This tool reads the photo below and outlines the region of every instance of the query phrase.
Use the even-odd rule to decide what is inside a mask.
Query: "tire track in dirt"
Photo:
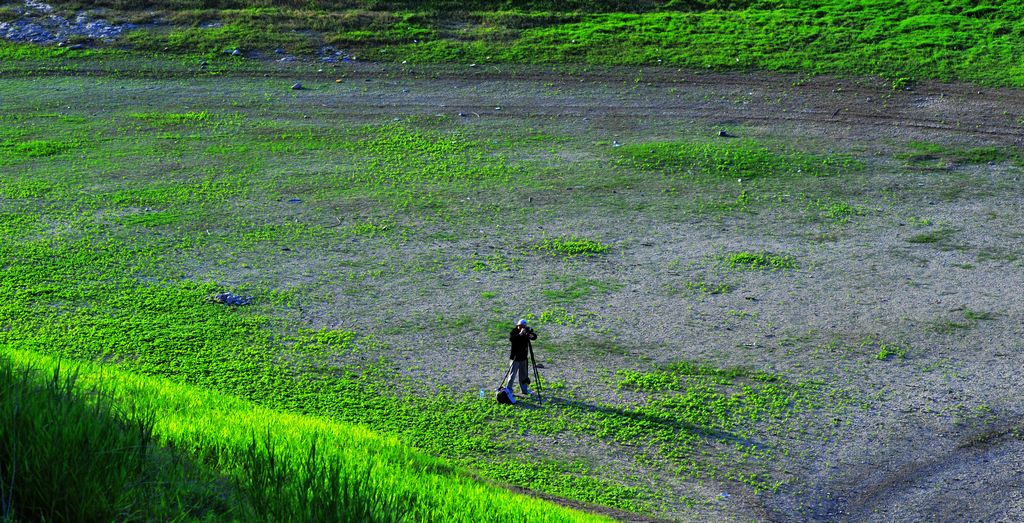
[[[333,108],[356,115],[394,114],[396,109],[456,113],[494,118],[583,117],[610,119],[648,117],[705,119],[714,122],[741,122],[805,124],[873,128],[888,127],[914,129],[945,134],[988,137],[1009,145],[1024,145],[1024,90],[1004,88],[989,89],[970,84],[926,82],[916,86],[913,91],[893,91],[883,79],[867,77],[845,78],[824,76],[808,78],[797,74],[734,72],[696,72],[665,68],[621,67],[600,69],[579,67],[503,66],[475,69],[462,65],[439,65],[395,68],[391,64],[357,63],[344,68],[312,73],[308,69],[294,70],[269,61],[263,71],[224,72],[224,76],[302,80],[310,94],[327,94],[335,79],[412,82],[425,86],[435,86],[434,94],[384,103],[348,99]],[[503,103],[499,112],[492,103],[454,103],[467,95],[451,86],[478,86],[489,82],[528,85],[545,84],[565,94],[524,94],[522,104]],[[85,64],[74,69],[42,69],[2,72],[0,77],[43,76],[113,76],[111,71]],[[204,71],[187,69],[180,71],[142,71],[131,77],[148,78],[205,77]],[[595,94],[592,103],[563,103],[578,92]],[[647,103],[626,103],[613,95],[624,92]],[[741,106],[726,101],[731,95],[752,97]],[[502,94],[529,91],[511,84]],[[678,94],[689,95],[680,100],[668,100]],[[703,90],[704,100],[692,95]],[[649,103],[653,99],[663,99],[662,103]],[[994,122],[1007,122],[998,128]]]
[[[1024,441],[1020,436],[1023,427],[1016,423],[978,429],[967,435],[951,448],[938,449],[925,458],[900,463],[900,457],[893,456],[892,462],[899,464],[878,477],[870,471],[862,471],[832,487],[844,493],[843,497],[832,500],[834,505],[843,509],[842,521],[897,520],[906,515],[905,509],[914,507],[909,513],[918,516],[925,515],[938,521],[966,518],[975,521],[1019,521],[1024,512],[1008,503],[1009,493],[1015,489],[1019,492],[1024,480],[1020,459],[1024,456]],[[967,499],[986,499],[985,507],[987,514],[978,514],[978,507],[968,512],[964,506]],[[920,497],[909,493],[915,491],[933,491],[928,498],[928,506],[914,506],[921,504]],[[964,477],[970,477],[975,481],[965,482]],[[998,462],[1008,466],[995,466]]]

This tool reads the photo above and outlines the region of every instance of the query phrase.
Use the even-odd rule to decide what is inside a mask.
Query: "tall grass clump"
[[[34,352],[11,350],[0,363],[2,434],[0,495],[5,519],[63,521],[168,520],[184,515],[199,519],[258,521],[599,521],[605,520],[484,484],[439,459],[421,453],[398,441],[349,424],[261,408],[244,400],[159,378],[135,375],[107,366],[81,362],[73,377],[61,377],[57,361]],[[190,508],[166,500],[197,498],[184,487],[198,481],[169,481],[183,477],[179,471],[155,472],[169,447],[186,454],[193,467],[213,467],[201,483],[219,485]],[[50,371],[55,378],[40,385],[39,376]]]
[[[76,372],[67,372],[58,365],[50,367],[49,377],[37,369],[16,369],[9,359],[0,357],[0,521],[126,521],[167,520],[184,515],[213,515],[220,504],[222,492],[211,492],[205,485],[211,484],[191,468],[185,468],[180,460],[168,460],[168,452],[152,442],[153,418],[145,412],[116,402],[110,392],[80,387]]]

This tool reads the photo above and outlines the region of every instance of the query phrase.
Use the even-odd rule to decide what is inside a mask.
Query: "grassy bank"
[[[0,491],[3,495],[2,517],[18,520],[82,521],[91,520],[147,521],[173,519],[299,521],[598,521],[602,519],[482,484],[438,460],[417,452],[396,441],[341,423],[272,411],[235,398],[160,379],[139,377],[109,368],[57,360],[25,351],[8,351],[0,357],[0,432],[4,443],[0,450]]]
[[[223,57],[227,50],[259,51],[272,60],[279,57],[273,49],[310,56],[326,45],[363,60],[419,63],[650,65],[721,70],[737,69],[884,76],[899,86],[923,79],[960,80],[995,85],[1024,86],[1024,69],[1019,60],[1024,44],[1024,24],[1020,4],[1008,3],[978,6],[972,1],[924,2],[822,0],[769,2],[610,2],[594,4],[543,2],[471,2],[467,4],[442,2],[324,2],[295,6],[241,2],[182,2],[150,6],[134,2],[110,2],[104,17],[141,24],[146,28],[128,33],[122,41],[137,51]],[[74,2],[55,3],[69,15],[87,6]]]

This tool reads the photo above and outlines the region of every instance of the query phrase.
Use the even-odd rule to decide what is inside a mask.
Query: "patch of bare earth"
[[[649,370],[660,364],[686,360],[769,371],[794,381],[816,380],[857,400],[851,407],[821,409],[801,432],[772,436],[779,449],[768,471],[786,482],[775,492],[758,492],[735,482],[684,482],[665,470],[651,471],[674,495],[701,496],[709,502],[694,507],[670,501],[666,519],[689,521],[1024,521],[1024,439],[1019,421],[1024,417],[1024,268],[1020,224],[1024,219],[1024,172],[1010,162],[920,170],[894,157],[915,140],[957,148],[1024,146],[1024,92],[925,82],[908,91],[892,91],[882,81],[759,74],[694,74],[669,70],[613,70],[578,74],[538,71],[405,70],[368,66],[347,73],[355,87],[312,84],[283,103],[298,114],[315,105],[318,118],[375,121],[442,114],[473,135],[532,128],[568,139],[552,155],[537,146],[535,178],[514,196],[520,204],[515,214],[494,216],[488,194],[466,201],[450,223],[403,223],[416,231],[407,241],[373,239],[332,246],[300,264],[312,275],[384,261],[381,274],[355,283],[324,280],[307,284],[336,296],[336,301],[307,303],[300,319],[314,326],[360,325],[393,349],[388,355],[428,389],[443,386],[462,394],[493,386],[505,368],[503,329],[519,316],[563,307],[581,322],[539,324],[536,348],[548,382],[560,381],[594,404],[624,402],[611,373],[622,367]],[[864,170],[826,183],[847,187],[848,200],[868,211],[842,224],[824,220],[792,194],[750,212],[701,213],[691,204],[705,195],[654,193],[644,180],[602,183],[615,172],[613,144],[709,137],[727,127],[732,134],[824,153],[848,153],[864,161]],[[769,251],[793,255],[800,265],[795,271],[723,271],[719,255],[735,251]],[[580,235],[613,245],[610,254],[567,260],[533,249],[543,237]],[[567,303],[554,302],[540,291],[564,285],[564,278],[587,278],[611,285]],[[491,254],[515,259],[512,270],[459,270]],[[728,292],[705,294],[682,291],[700,278],[727,282]],[[593,183],[565,186],[558,175],[578,167],[593,173]],[[906,348],[905,357],[877,357],[886,342]],[[560,449],[538,438],[530,444],[556,455]],[[282,263],[281,274],[299,270]]]

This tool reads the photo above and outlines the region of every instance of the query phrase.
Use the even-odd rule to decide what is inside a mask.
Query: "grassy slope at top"
[[[163,7],[159,15],[127,12],[125,19],[162,17],[175,25],[131,32],[126,38],[137,50],[215,55],[232,48],[269,51],[279,47],[307,54],[324,45],[333,45],[370,60],[426,62],[582,63],[600,65],[671,65],[703,69],[762,69],[800,72],[880,75],[888,78],[960,80],[999,85],[1024,86],[1024,67],[1019,60],[1024,44],[1024,14],[1018,1],[979,6],[971,0],[944,2],[886,0],[867,3],[842,0],[768,2],[651,2],[643,4],[608,2],[593,8],[545,2],[478,2],[469,4],[392,2],[323,3],[298,7],[273,7],[251,2],[181,3]],[[138,9],[136,2],[111,2],[114,8]],[[71,12],[83,4],[71,2],[63,5]],[[199,25],[212,21],[223,25]]]
[[[600,517],[580,513],[481,483],[435,459],[412,450],[400,442],[344,423],[264,409],[240,399],[157,378],[137,376],[107,367],[79,362],[75,368],[75,389],[62,389],[63,393],[109,397],[114,405],[105,410],[151,416],[153,436],[164,443],[189,452],[235,479],[250,496],[256,511],[245,516],[268,520],[337,521],[603,521]],[[8,350],[1,356],[33,375],[46,376],[69,364],[31,352]],[[60,498],[61,486],[52,486],[52,494]],[[15,455],[36,448],[10,449]],[[87,472],[71,467],[70,474]],[[20,481],[30,478],[21,471]],[[60,423],[71,423],[72,419],[60,419]],[[124,466],[139,466],[131,461]]]

